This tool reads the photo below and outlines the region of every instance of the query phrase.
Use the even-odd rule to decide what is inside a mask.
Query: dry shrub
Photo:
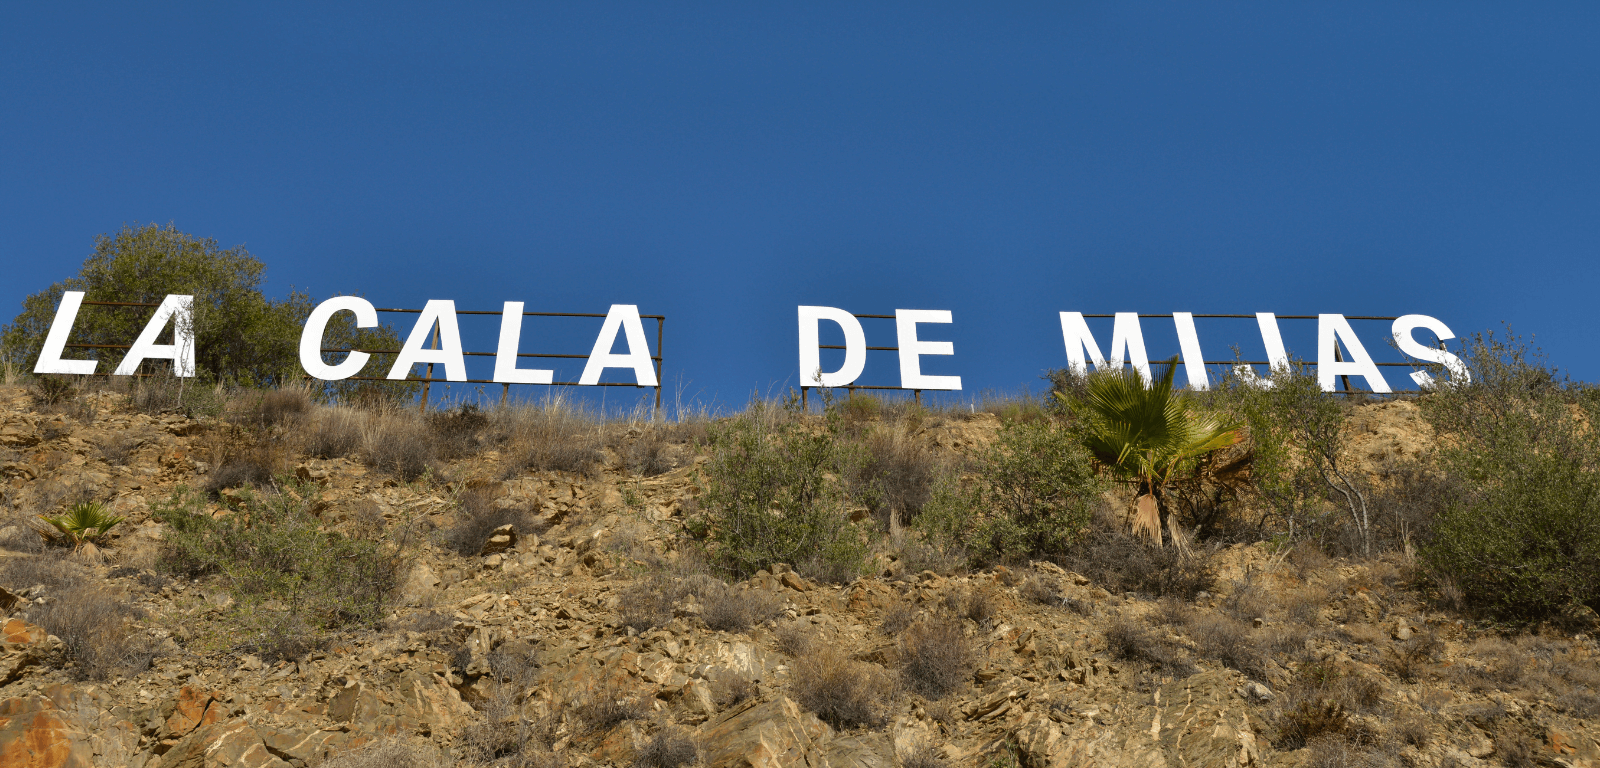
[[[929,699],[937,700],[960,688],[970,677],[972,662],[972,649],[960,623],[948,617],[935,617],[913,625],[901,636],[900,675],[907,688]]]
[[[702,606],[701,618],[711,630],[743,633],[755,625],[771,619],[782,611],[782,600],[776,595],[760,589],[740,589],[724,585],[717,585],[701,590],[700,599]]]
[[[274,469],[271,457],[262,451],[252,451],[231,458],[209,473],[204,489],[214,495],[225,489],[246,487],[261,488],[270,485],[273,479]]]
[[[1281,748],[1296,749],[1307,746],[1318,737],[1337,737],[1347,741],[1372,737],[1356,728],[1350,716],[1351,712],[1372,712],[1382,703],[1383,686],[1377,681],[1364,675],[1345,672],[1325,661],[1302,665],[1294,681],[1280,699],[1281,704],[1275,718],[1276,734],[1273,742]]]
[[[355,454],[362,446],[363,417],[361,413],[353,409],[340,407],[320,409],[314,425],[306,436],[305,451],[309,456],[324,459],[342,458]]]
[[[490,428],[490,416],[473,403],[462,403],[454,408],[432,412],[427,415],[426,422],[435,442],[438,453],[446,460],[460,458],[482,448],[483,433]]]
[[[630,435],[614,446],[623,461],[624,467],[629,474],[645,477],[651,477],[663,474],[675,468],[678,464],[676,460],[678,449],[672,444],[667,430],[654,426],[649,426],[644,428],[635,435]]]
[[[137,436],[125,433],[115,433],[107,437],[98,447],[98,453],[101,459],[111,466],[122,466],[126,464],[134,451],[139,447],[141,441]]]
[[[524,508],[517,506],[499,506],[496,502],[498,498],[492,491],[484,488],[473,488],[462,493],[457,502],[455,524],[439,532],[439,541],[441,545],[463,556],[474,556],[478,554],[496,529],[510,524],[519,535],[541,532],[538,528],[536,519]]]
[[[502,427],[514,444],[521,446],[521,460],[507,468],[507,476],[513,476],[522,470],[563,472],[588,477],[598,476],[604,459],[600,451],[603,443],[600,424],[589,416],[556,400],[544,406],[510,409],[504,412]]]
[[[880,666],[851,659],[839,649],[830,645],[820,645],[792,664],[791,689],[796,702],[836,728],[882,725],[886,720],[888,703],[894,692],[893,682]]]
[[[430,744],[414,743],[397,739],[386,739],[342,754],[336,755],[321,764],[321,768],[446,768],[451,762]]]
[[[917,517],[931,497],[936,482],[945,471],[941,461],[927,448],[899,429],[878,428],[868,432],[860,441],[865,449],[866,459],[848,479],[851,495],[866,505],[881,525],[888,527],[891,515],[897,515],[901,523],[909,523]]]
[[[19,592],[38,586],[44,587],[46,594],[77,587],[90,582],[92,575],[83,567],[56,557],[32,556],[0,560],[0,584],[13,592]]]
[[[258,391],[248,391],[236,397],[231,406],[231,421],[246,426],[259,429],[267,429],[301,420],[312,410],[309,394],[305,389],[293,387],[278,390]]]
[[[739,672],[731,672],[722,675],[715,680],[712,685],[712,698],[719,708],[724,709],[734,706],[757,695],[759,691],[757,685]]]
[[[1282,605],[1282,615],[1292,622],[1307,626],[1315,626],[1320,619],[1322,608],[1331,602],[1332,596],[1327,588],[1308,585],[1287,593]]]
[[[605,732],[624,722],[642,718],[646,712],[646,706],[636,694],[630,693],[614,682],[609,682],[593,691],[584,702],[573,707],[573,713],[589,732]]]
[[[1147,627],[1126,617],[1119,616],[1112,619],[1105,631],[1105,639],[1107,650],[1114,658],[1136,663],[1153,665],[1172,672],[1178,676],[1186,676],[1195,672],[1194,666],[1175,645],[1158,636]]]
[[[361,458],[368,467],[389,473],[406,482],[414,480],[430,470],[437,463],[438,455],[431,431],[410,414],[391,412],[368,419]]]
[[[1215,573],[1211,561],[1214,554],[1211,549],[1196,545],[1187,554],[1176,547],[1157,547],[1127,533],[1114,515],[1100,514],[1094,519],[1089,534],[1079,543],[1073,546],[1062,559],[1061,565],[1086,577],[1113,593],[1136,592],[1160,597],[1170,595],[1192,601],[1199,592],[1211,590],[1215,583]]]
[[[911,625],[918,613],[917,607],[907,599],[899,599],[887,607],[882,614],[880,628],[886,634],[892,636],[897,635]]]
[[[1444,650],[1444,644],[1431,629],[1417,632],[1408,639],[1385,648],[1385,665],[1391,673],[1408,683],[1415,682],[1440,653]],[[1520,672],[1520,659],[1511,663]]]
[[[1422,748],[1427,746],[1431,737],[1426,721],[1414,715],[1408,715],[1393,721],[1390,734],[1393,740],[1401,744]]]
[[[814,642],[814,638],[812,632],[802,624],[792,623],[780,627],[776,634],[776,638],[779,648],[786,654],[792,657],[799,657],[809,652]]]
[[[115,676],[130,676],[148,669],[156,655],[155,646],[150,638],[129,626],[139,616],[129,604],[127,596],[95,584],[85,584],[54,592],[48,602],[29,611],[28,618],[62,641],[62,652],[67,661],[76,663],[75,676],[86,679],[102,680]]]
[[[908,749],[900,758],[899,763],[901,768],[947,768],[948,764],[942,757],[939,749],[930,743],[919,741]]]
[[[1189,632],[1196,643],[1198,652],[1203,657],[1213,659],[1258,680],[1265,679],[1268,671],[1267,661],[1247,625],[1230,617],[1219,615],[1208,615],[1198,619],[1190,625]]]
[[[619,610],[623,625],[641,633],[670,622],[674,618],[676,605],[681,596],[678,587],[674,580],[664,574],[654,574],[650,578],[639,580],[619,594]]]
[[[1061,607],[1064,602],[1064,597],[1055,581],[1038,575],[1034,575],[1025,580],[1019,590],[1020,596],[1029,601],[1037,604],[1055,607]]]
[[[633,768],[681,768],[695,763],[699,757],[699,748],[697,744],[683,728],[663,724],[639,750],[633,764]]]
[[[961,605],[961,615],[973,621],[981,627],[989,628],[998,614],[999,604],[993,588],[984,586],[967,592]]]

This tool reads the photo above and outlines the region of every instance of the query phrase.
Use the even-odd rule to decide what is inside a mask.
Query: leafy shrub
[[[909,689],[930,699],[940,699],[958,689],[971,677],[972,649],[960,623],[950,617],[934,617],[915,624],[905,631],[900,640],[900,676]]]
[[[878,726],[886,721],[888,700],[894,690],[892,683],[881,667],[849,658],[833,645],[818,645],[810,653],[795,660],[792,665],[791,688],[795,701],[827,723],[841,729],[856,726]]]
[[[54,517],[42,515],[37,517],[36,530],[48,540],[77,548],[98,541],[113,527],[123,521],[124,517],[111,514],[102,503],[91,501],[83,501],[71,505],[66,513]]]
[[[705,465],[699,522],[709,534],[708,560],[738,579],[781,563],[795,564],[827,579],[865,572],[867,549],[864,533],[848,518],[845,493],[832,476],[849,476],[860,463],[860,454],[839,437],[840,420],[835,411],[826,415],[820,429],[813,429],[798,418],[798,404],[778,408],[756,401],[741,415],[711,428],[712,459]]]
[[[1441,436],[1440,463],[1461,485],[1462,493],[1437,516],[1432,538],[1420,552],[1439,579],[1454,582],[1468,605],[1506,621],[1530,622],[1559,617],[1579,604],[1600,610],[1600,473],[1600,444],[1593,439],[1593,425],[1600,422],[1600,399],[1557,379],[1537,352],[1528,352],[1513,335],[1502,342],[1491,335],[1474,337],[1463,352],[1473,382],[1442,388],[1423,402],[1423,412]]]
[[[663,725],[640,748],[633,764],[633,768],[681,768],[695,763],[699,757],[699,748],[697,744],[684,729],[675,726]]]
[[[1026,421],[1004,424],[994,445],[979,459],[976,483],[966,487],[948,476],[935,482],[921,513],[911,525],[929,544],[945,552],[960,553],[979,564],[1059,556],[1085,536],[1106,484],[1091,471],[1092,458],[1080,442],[1078,427],[1055,420]]]
[[[387,541],[353,538],[321,529],[321,521],[313,514],[318,488],[286,479],[279,486],[263,493],[245,492],[242,510],[216,520],[204,513],[202,499],[182,488],[166,501],[152,505],[152,516],[168,525],[163,544],[162,568],[185,577],[209,576],[218,579],[237,603],[231,618],[259,653],[274,658],[298,656],[332,633],[350,627],[375,626],[386,616],[404,539]]]

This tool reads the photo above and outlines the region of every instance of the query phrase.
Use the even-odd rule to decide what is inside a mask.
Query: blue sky
[[[955,357],[926,359],[924,373],[961,375],[966,392],[1024,387],[1066,360],[1056,312],[1433,314],[1460,334],[1511,324],[1581,379],[1600,375],[1592,309],[1600,225],[1600,5],[1448,3],[784,4],[456,4],[450,7],[396,4],[10,5],[0,32],[0,256],[0,315],[14,316],[23,297],[75,272],[96,234],[151,220],[247,248],[268,265],[269,292],[363,293],[380,306],[417,306],[439,297],[476,310],[519,299],[531,310],[601,312],[616,302],[667,315],[667,379],[686,396],[730,404],[797,380],[795,306],[806,303],[883,314],[898,308],[951,309],[956,322],[923,335],[954,342]],[[1263,355],[1253,321],[1220,321],[1199,326],[1208,357]],[[545,321],[524,329],[524,351],[588,352],[595,328]],[[873,353],[861,383],[897,383],[894,353]],[[1152,357],[1178,352],[1169,321],[1147,321]],[[1314,323],[1284,324],[1290,351],[1313,356]],[[494,323],[466,321],[467,348],[493,351]],[[1391,360],[1382,324],[1356,324],[1368,349]],[[892,322],[866,321],[869,344],[893,345]]]

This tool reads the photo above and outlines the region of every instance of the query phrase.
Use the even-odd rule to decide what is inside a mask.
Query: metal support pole
[[[657,359],[655,362],[657,383],[655,397],[655,414],[659,419],[661,410],[661,393],[663,381],[662,376],[662,367],[664,359],[663,345],[664,337],[664,317],[658,319],[658,334],[656,352]]]
[[[1344,362],[1341,346],[1335,340],[1334,349],[1334,358],[1336,362]],[[1348,375],[1341,375],[1340,377],[1344,390],[1347,392],[1351,391],[1350,381]]]
[[[503,386],[502,396],[500,404],[503,408],[507,403],[509,392],[509,383],[504,383]]]
[[[808,411],[808,404],[807,395],[808,389],[802,385],[801,389],[802,401],[802,407],[803,411]]]

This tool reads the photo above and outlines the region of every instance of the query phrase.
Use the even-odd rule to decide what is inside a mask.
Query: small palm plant
[[[102,537],[113,527],[126,518],[112,514],[99,502],[87,501],[73,504],[66,513],[53,517],[41,515],[31,522],[33,529],[49,542],[71,544],[75,551],[87,544],[92,544]]]
[[[1098,373],[1088,380],[1086,396],[1090,428],[1083,441],[1097,459],[1124,480],[1137,486],[1133,532],[1149,536],[1161,544],[1161,509],[1166,506],[1166,492],[1180,470],[1193,467],[1198,458],[1239,442],[1241,426],[1198,411],[1188,394],[1173,392],[1177,356],[1166,363],[1162,377],[1148,384],[1131,369]],[[1068,399],[1059,392],[1055,396],[1064,402]]]

